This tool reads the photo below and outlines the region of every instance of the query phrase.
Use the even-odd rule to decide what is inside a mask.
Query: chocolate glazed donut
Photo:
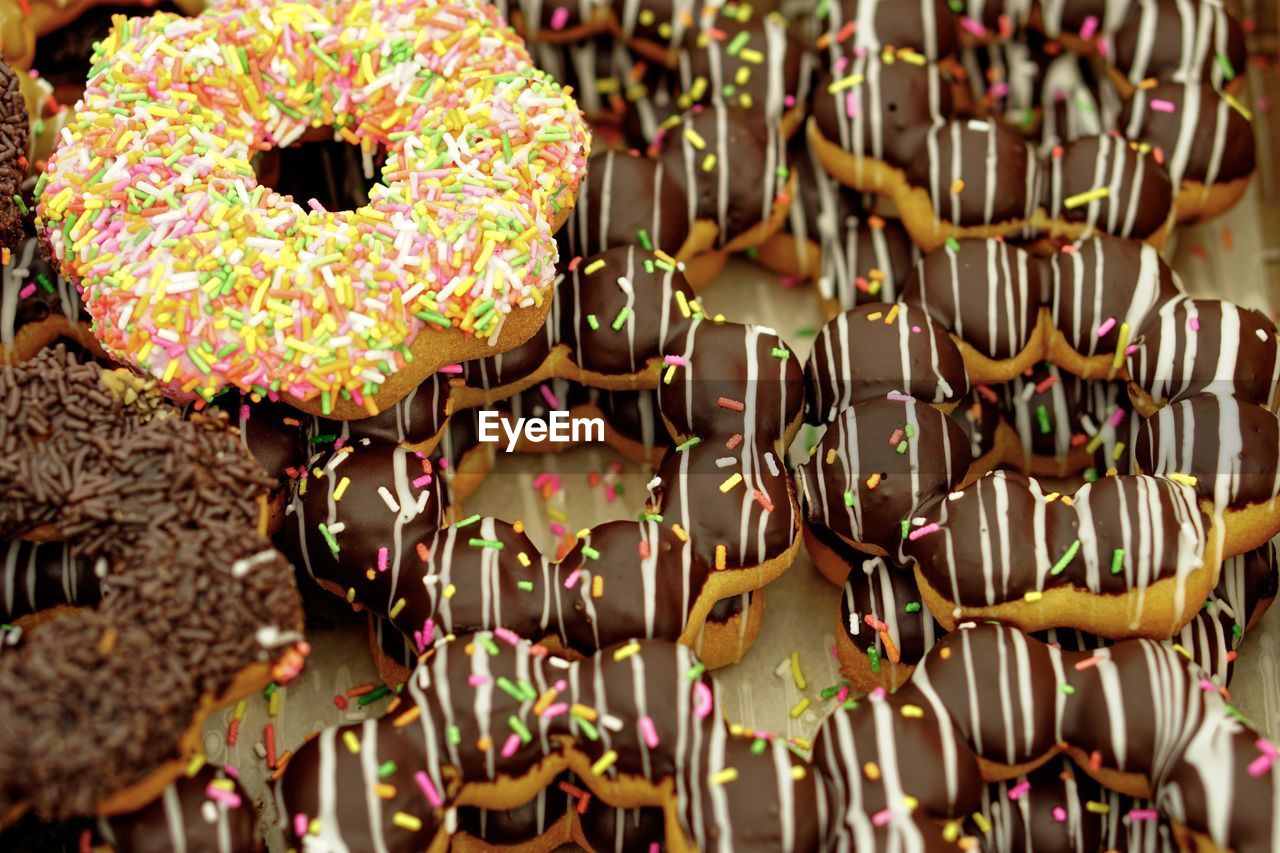
[[[411,850],[445,843],[455,829],[445,815],[456,804],[513,809],[571,769],[595,796],[619,808],[663,807],[666,843],[671,849],[770,850],[880,849],[883,844],[933,851],[960,839],[961,821],[982,807],[981,783],[1015,779],[1064,751],[1087,774],[1120,794],[1149,800],[1182,838],[1239,850],[1269,850],[1280,832],[1274,804],[1279,796],[1273,748],[1243,724],[1216,691],[1202,689],[1199,673],[1175,652],[1149,641],[1129,641],[1101,651],[1065,652],[1002,626],[982,625],[951,634],[926,655],[909,684],[892,696],[876,690],[862,702],[842,702],[818,729],[810,762],[793,755],[782,741],[762,734],[735,735],[717,715],[718,692],[686,649],[660,641],[632,641],[568,664],[537,646],[484,633],[441,641],[410,678],[404,697],[382,720],[326,729],[295,752],[274,790],[287,829],[300,842],[345,849]],[[1233,797],[1219,796],[1224,778]]]

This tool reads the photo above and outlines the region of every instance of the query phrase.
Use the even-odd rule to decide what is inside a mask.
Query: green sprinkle
[[[363,707],[368,705],[387,695],[391,692],[389,687],[384,684],[359,697],[358,702],[358,706]]]
[[[619,331],[623,327],[630,312],[630,308],[627,306],[623,306],[618,313],[611,325],[611,328],[615,331]]]
[[[675,449],[678,451],[683,451],[698,445],[701,441],[701,437],[694,436],[677,445]]]
[[[903,519],[900,524],[901,524],[901,535],[904,539],[909,535],[909,519]]]
[[[523,580],[517,583],[518,588],[522,591],[527,592],[533,591],[534,587],[533,583],[531,581]]]
[[[522,701],[525,697],[525,693],[518,686],[505,676],[499,676],[496,682],[497,686],[517,701]]]
[[[906,439],[902,439],[896,447],[896,452],[900,455],[904,455],[908,448],[908,443]]]
[[[455,746],[461,744],[461,736],[459,727],[456,725],[449,725],[447,728],[446,736],[449,743]]]
[[[587,735],[589,739],[594,741],[599,739],[599,735],[598,731],[594,725],[588,721],[579,717],[571,716],[572,723],[582,728],[583,732]]]
[[[1083,476],[1086,482],[1091,483],[1097,481],[1099,477],[1097,469],[1094,467],[1090,466],[1083,472]]]
[[[391,760],[389,760],[379,765],[378,770],[378,775],[380,779],[386,779],[395,773],[397,769],[397,763]]]
[[[1225,83],[1233,80],[1235,76],[1235,72],[1227,55],[1220,52],[1217,56],[1217,62],[1222,72]]]
[[[700,678],[705,673],[706,669],[705,665],[701,663],[697,663],[689,669],[686,675],[690,681],[694,681]]]
[[[646,229],[642,228],[637,231],[637,239],[641,246],[647,251],[652,251],[653,247],[651,239]]]
[[[775,358],[782,360],[788,359],[790,355],[790,351],[781,347],[775,347],[771,349],[771,355]]]
[[[1124,549],[1115,549],[1112,556],[1111,565],[1111,574],[1117,574],[1121,572],[1123,567]]]
[[[530,743],[532,739],[532,735],[528,728],[514,715],[510,715],[507,722],[510,728],[519,736],[522,743],[526,744]]]
[[[468,544],[472,547],[481,547],[499,551],[503,550],[506,546],[502,541],[478,538],[473,538],[468,539]]]
[[[906,603],[904,610],[908,613],[916,613],[921,611],[922,607],[920,602],[916,601]]]
[[[1063,683],[1060,688],[1062,693],[1066,695],[1073,695],[1077,689],[1075,687],[1069,684]]]
[[[1050,574],[1055,576],[1061,573],[1070,563],[1075,557],[1079,551],[1081,546],[1081,541],[1077,539],[1050,570]]]
[[[340,549],[335,537],[324,523],[320,523],[318,526],[319,531],[334,556],[338,555]]]
[[[880,669],[880,657],[874,646],[866,650],[867,657],[868,657],[871,670],[874,673],[879,673]]]
[[[947,249],[952,252],[958,252],[960,248],[959,242],[954,238],[948,238],[945,243]]]
[[[767,747],[767,741],[763,738],[756,738],[753,742],[751,748],[752,754],[759,755],[765,751]]]
[[[599,321],[595,314],[587,314],[587,321],[588,325],[592,331],[597,331],[599,328]]]
[[[1037,405],[1037,420],[1041,434],[1049,434],[1052,430],[1049,418],[1047,407],[1043,404]]]
[[[481,516],[477,513],[461,520],[455,523],[455,528],[464,528],[480,520]]]
[[[582,549],[583,555],[592,560],[598,560],[600,556],[600,552],[596,549],[588,545],[584,545]]]
[[[855,502],[855,497],[851,491],[846,491],[843,496],[844,502],[846,507],[852,507]]]
[[[822,689],[820,692],[820,698],[825,699],[830,699],[835,697],[840,691],[842,689],[848,686],[848,682],[842,681]]]
[[[490,656],[498,656],[500,651],[497,645],[492,638],[486,635],[476,636],[476,642],[482,646]]]

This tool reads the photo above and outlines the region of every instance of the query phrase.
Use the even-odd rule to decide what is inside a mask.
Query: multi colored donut
[[[547,312],[556,256],[553,233],[572,208],[590,142],[571,97],[531,65],[522,44],[484,3],[279,4],[268,9],[226,0],[193,20],[165,15],[119,22],[100,49],[111,58],[92,79],[39,188],[38,219],[61,271],[80,286],[105,349],[161,381],[175,397],[211,396],[226,386],[273,394],[320,414],[363,418],[391,405],[442,365],[512,347],[532,335]],[[257,183],[249,159],[255,152],[289,144],[322,125],[365,150],[386,149],[386,165],[366,207],[344,213],[310,209]]]

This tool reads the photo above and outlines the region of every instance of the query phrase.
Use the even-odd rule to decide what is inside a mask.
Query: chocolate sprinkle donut
[[[301,609],[290,566],[258,530],[266,493],[274,484],[220,419],[183,419],[149,387],[128,374],[81,362],[59,347],[0,373],[0,538],[66,539],[73,559],[94,564],[103,599],[96,608],[37,613],[33,624],[20,620],[0,635],[0,702],[6,721],[0,729],[0,814],[29,803],[45,817],[59,820],[93,813],[106,798],[140,783],[172,781],[180,771],[184,735],[198,722],[210,699],[265,686],[269,665],[281,680],[297,662]]]

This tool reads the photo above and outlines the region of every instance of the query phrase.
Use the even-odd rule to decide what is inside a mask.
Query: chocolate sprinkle
[[[16,73],[4,62],[0,60],[0,248],[16,250],[23,240],[22,219],[19,207],[13,200],[19,193],[26,171],[25,155],[28,144],[29,120]]]

